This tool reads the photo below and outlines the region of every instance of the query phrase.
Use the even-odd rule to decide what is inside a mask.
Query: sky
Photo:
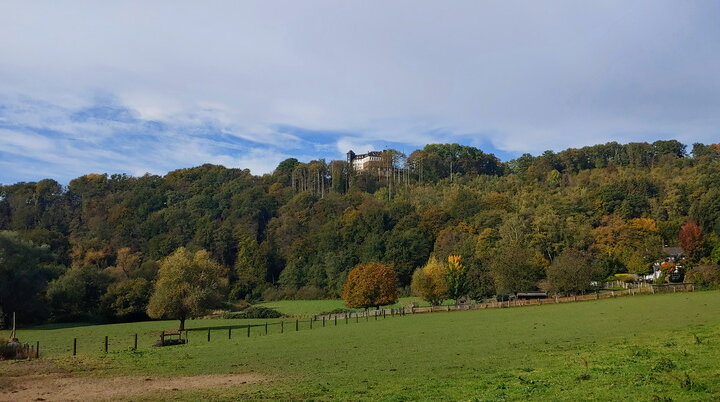
[[[720,1],[615,1],[447,1],[179,1],[6,1],[0,2],[0,184],[53,178],[63,183],[87,173],[161,174],[206,163],[249,169],[256,174],[270,173],[282,159],[343,159],[349,148],[357,152],[394,148],[408,153],[429,143],[459,143],[475,146],[507,160],[528,152],[533,154],[612,141],[625,142],[675,138],[687,144],[717,142],[720,137]]]

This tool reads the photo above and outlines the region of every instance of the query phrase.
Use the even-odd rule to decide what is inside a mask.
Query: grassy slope
[[[77,370],[88,370],[91,375],[150,374],[166,375],[241,372],[254,371],[274,377],[275,381],[245,388],[203,391],[172,396],[225,398],[252,397],[274,398],[417,399],[443,398],[488,400],[509,399],[637,399],[652,400],[654,396],[679,400],[717,400],[720,396],[720,292],[693,293],[630,297],[590,302],[495,310],[427,314],[348,324],[269,336],[237,337],[217,337],[210,343],[197,340],[186,346],[102,354],[90,353],[83,357],[58,359],[58,364]],[[53,330],[48,336],[65,337],[80,328]]]
[[[19,331],[19,337],[24,342],[34,343],[40,340],[42,354],[46,356],[59,356],[71,354],[73,338],[78,340],[78,354],[91,354],[103,351],[105,335],[109,337],[109,351],[127,350],[134,342],[134,334],[138,334],[139,349],[150,347],[159,337],[159,333],[164,330],[176,330],[180,321],[165,320],[120,324],[101,325],[72,323],[68,324],[50,324],[33,327],[32,329]],[[211,319],[189,320],[185,323],[189,333],[190,342],[199,341],[207,342],[207,329],[212,328],[211,340],[227,339],[228,335],[227,327],[233,327],[233,337],[247,337],[246,325],[264,325],[265,321],[269,323],[268,333],[276,334],[281,331],[279,321],[285,321],[284,331],[295,330],[295,319],[300,319],[299,328],[303,330],[309,329],[309,317],[343,307],[343,300],[300,300],[296,301],[279,301],[260,304],[274,308],[290,317],[282,319],[257,319],[251,320],[231,319]],[[414,302],[418,305],[427,305],[418,298],[400,298],[397,306],[404,306]],[[253,327],[250,336],[260,336],[265,334],[265,327]],[[7,337],[10,331],[0,331],[0,337]]]
[[[275,309],[284,314],[294,316],[307,317],[344,308],[343,300],[336,299],[334,300],[293,300],[277,301],[262,303],[259,305]],[[397,307],[406,306],[413,303],[417,306],[427,306],[430,304],[417,297],[400,298],[396,304],[391,307]],[[449,300],[444,304],[452,304],[453,302]]]

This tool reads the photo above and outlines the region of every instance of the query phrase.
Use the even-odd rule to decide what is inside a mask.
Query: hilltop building
[[[347,154],[347,162],[352,166],[355,171],[362,171],[369,168],[372,162],[380,162],[381,158],[382,152],[376,151],[370,151],[364,154],[355,154],[351,149]]]

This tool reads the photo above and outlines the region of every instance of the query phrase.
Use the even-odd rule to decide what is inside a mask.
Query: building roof
[[[382,156],[382,152],[378,151],[370,151],[364,154],[355,154],[352,150],[347,153],[352,156],[350,157],[353,159],[362,159],[371,156],[379,157]]]

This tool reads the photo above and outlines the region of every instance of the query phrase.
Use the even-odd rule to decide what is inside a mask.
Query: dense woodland
[[[662,255],[661,247],[684,244],[687,268],[705,269],[711,281],[720,257],[720,144],[686,146],[674,140],[649,143],[607,144],[520,157],[506,163],[476,148],[454,144],[431,144],[408,155],[386,150],[382,161],[362,172],[353,172],[344,161],[282,161],[272,174],[254,176],[247,170],[208,165],[174,171],[162,177],[91,174],[74,179],[66,187],[52,180],[0,186],[0,314],[17,311],[19,321],[143,320],[161,262],[181,247],[194,252],[204,250],[225,271],[222,291],[226,300],[339,297],[349,270],[359,264],[379,262],[393,267],[401,293],[409,293],[412,274],[432,258],[442,261],[450,255],[459,255],[466,270],[466,296],[477,299],[503,293],[541,288],[558,292],[577,291],[562,280],[586,283],[620,273],[646,273]]]

